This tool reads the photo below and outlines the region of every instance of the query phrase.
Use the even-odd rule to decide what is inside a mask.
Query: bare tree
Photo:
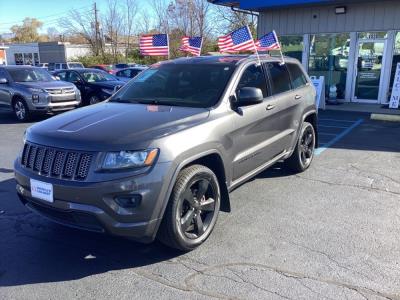
[[[137,0],[125,0],[125,5],[124,9],[125,13],[124,30],[124,34],[126,37],[126,56],[128,56],[129,51],[130,51],[133,31],[133,27],[136,16],[138,12]]]
[[[72,9],[65,18],[61,18],[59,22],[59,26],[63,29],[65,34],[72,36],[81,36],[86,42],[90,44],[92,49],[94,53],[98,52],[98,43],[96,35],[95,15],[92,9],[84,12],[78,10]]]
[[[165,0],[151,0],[150,3],[155,15],[156,19],[155,29],[160,32],[164,32],[168,33],[170,30],[170,25],[169,14],[168,10],[172,8],[170,3],[169,6]]]
[[[242,12],[235,11],[229,8],[225,7],[218,6],[214,8],[213,24],[217,26],[214,26],[216,34],[226,34],[227,32],[235,30],[239,28],[247,25],[251,29],[254,34],[257,23],[257,17],[252,15],[246,14]]]

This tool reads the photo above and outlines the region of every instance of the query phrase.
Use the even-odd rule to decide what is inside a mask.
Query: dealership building
[[[388,104],[394,79],[397,63],[400,63],[400,1],[386,0],[375,1],[361,0],[336,1],[332,0],[209,0],[213,4],[230,6],[237,10],[244,10],[258,15],[258,27],[257,32],[259,37],[273,30],[277,32],[285,55],[299,59],[311,76],[325,76],[326,99],[335,99],[345,102],[379,104]]]

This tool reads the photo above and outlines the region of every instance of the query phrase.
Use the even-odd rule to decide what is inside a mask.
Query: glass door
[[[385,40],[364,40],[358,42],[355,63],[356,61],[355,71],[356,69],[355,84],[354,91],[352,100],[355,102],[359,102],[378,103],[379,97],[379,92],[381,85],[383,60],[385,52]]]

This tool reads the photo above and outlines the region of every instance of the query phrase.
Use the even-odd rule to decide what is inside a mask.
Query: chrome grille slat
[[[77,180],[81,181],[86,179],[90,168],[93,156],[93,153],[80,152],[35,145],[27,142],[24,146],[21,160],[21,164],[26,168],[38,173],[41,175],[56,178],[60,178],[68,180]]]

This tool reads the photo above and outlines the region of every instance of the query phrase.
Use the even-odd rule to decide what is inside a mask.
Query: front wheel
[[[17,100],[13,101],[13,110],[16,118],[21,122],[25,122],[29,120],[31,116],[30,113],[29,109],[23,99],[15,99]]]
[[[295,172],[299,173],[303,172],[309,168],[313,159],[316,143],[316,139],[315,130],[312,124],[304,121],[302,127],[296,147],[291,157],[287,159],[286,164],[288,168]]]
[[[100,101],[99,97],[95,95],[91,95],[88,100],[89,100],[88,103],[89,101],[89,105],[91,105],[99,103]]]
[[[174,186],[158,235],[158,239],[163,243],[170,247],[181,250],[186,251],[192,250],[200,245],[208,238],[212,231],[217,220],[220,204],[220,190],[217,177],[209,168],[201,165],[192,165],[181,171]]]

